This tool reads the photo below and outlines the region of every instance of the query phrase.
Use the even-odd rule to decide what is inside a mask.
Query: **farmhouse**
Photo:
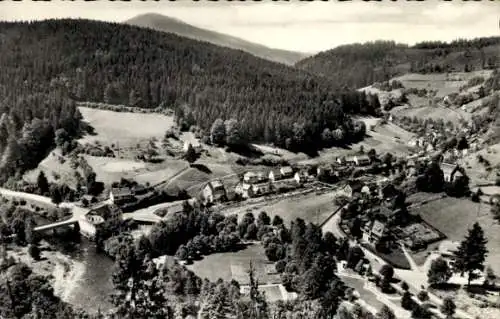
[[[447,163],[441,163],[440,166],[443,172],[445,182],[453,182],[456,178],[460,178],[465,176],[465,171],[458,165],[454,165]]]
[[[339,195],[342,195],[350,198],[354,196],[355,194],[359,194],[361,191],[364,185],[361,181],[357,180],[352,180],[347,183],[344,187],[339,190]]]
[[[273,182],[282,179],[281,170],[279,169],[273,169],[269,172],[268,177],[271,182]]]
[[[205,203],[211,203],[224,200],[226,196],[226,190],[222,181],[218,180],[208,182],[204,187],[203,186],[202,195]]]
[[[333,168],[334,167],[325,165],[326,166],[321,166],[317,167],[316,171],[316,175],[319,176],[330,176],[333,172]]]
[[[129,188],[124,187],[122,188],[112,188],[110,192],[109,198],[111,202],[111,203],[116,204],[126,203],[131,201],[135,199],[131,189]]]
[[[84,215],[80,216],[78,222],[80,228],[80,232],[86,237],[93,240],[95,238],[98,231],[98,226],[103,223],[108,218],[117,210],[116,206],[105,203],[103,204],[99,204],[90,209],[90,211]]]
[[[376,244],[388,234],[388,231],[385,223],[379,220],[375,220],[367,223],[366,223],[364,228],[363,229],[363,233],[362,237],[363,241],[374,244]]]
[[[370,164],[371,163],[370,158],[366,155],[363,155],[359,156],[355,156],[354,155],[353,160],[355,164],[355,165],[360,166],[365,166]]]
[[[235,193],[240,195],[243,198],[250,198],[254,196],[253,191],[252,185],[247,183],[238,183],[235,188]]]
[[[257,172],[259,173],[251,172],[246,172],[243,176],[243,181],[246,183],[251,184],[263,182],[267,180],[267,178],[263,172]]]
[[[295,173],[294,178],[298,185],[301,185],[306,182],[312,179],[312,178],[308,173],[307,171],[301,171]]]
[[[272,192],[272,188],[270,183],[262,183],[258,184],[253,184],[252,187],[252,191],[255,196],[260,196],[268,194]]]
[[[183,145],[183,150],[185,153],[188,149],[190,144],[191,144],[195,151],[199,151],[201,149],[201,145],[198,141],[194,140],[187,142],[186,140]]]
[[[288,166],[280,168],[280,172],[283,179],[288,178],[294,177],[293,176],[294,173],[292,168]]]

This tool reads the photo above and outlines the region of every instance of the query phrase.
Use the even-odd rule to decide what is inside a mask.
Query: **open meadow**
[[[147,113],[118,112],[84,107],[79,107],[79,110],[83,117],[84,121],[94,128],[96,135],[87,135],[78,141],[83,144],[98,141],[104,144],[115,144],[119,143],[120,147],[124,146],[133,146],[139,143],[154,137],[160,139],[164,137],[165,131],[174,125],[174,120],[172,116],[168,116],[161,114]]]
[[[23,179],[31,183],[35,183],[40,172],[43,171],[49,182],[62,184],[66,184],[70,187],[75,188],[77,183],[77,180],[75,176],[75,170],[70,166],[70,161],[66,159],[60,155],[60,151],[57,149],[52,151],[48,156],[39,163],[38,167],[32,170],[28,171],[24,174]]]
[[[394,78],[393,80],[397,80],[401,82],[405,88],[429,89],[437,90],[437,97],[443,97],[454,92],[458,92],[461,87],[467,84],[467,83],[472,77],[482,76],[486,78],[490,76],[492,72],[491,70],[481,70],[483,71],[464,72],[442,73],[423,74],[409,73],[399,77]]]
[[[245,201],[236,207],[229,208],[222,211],[225,215],[236,214],[240,218],[249,211],[253,212],[256,217],[263,210],[272,218],[276,215],[282,217],[286,226],[290,225],[290,222],[297,218],[301,218],[308,222],[320,224],[335,211],[339,208],[334,204],[334,197],[332,192],[318,195],[314,192],[303,195],[298,195],[285,198],[270,199],[260,203],[245,205]]]
[[[450,121],[456,125],[461,121],[470,121],[472,117],[472,114],[461,109],[457,108],[449,108],[438,106],[424,106],[422,107],[396,107],[391,110],[391,114],[399,117],[406,116],[411,118],[415,117],[419,119],[428,119],[437,120],[441,119],[445,121]]]
[[[488,240],[488,244],[489,254],[487,258],[487,264],[491,266],[496,273],[500,275],[500,226],[498,222],[493,219],[490,211],[491,205],[475,203],[469,200],[447,197],[440,200],[430,202],[410,211],[415,214],[420,214],[423,219],[446,235],[448,240],[457,241],[463,240],[469,228],[477,221],[483,229]]]
[[[364,121],[367,127],[367,131],[366,136],[363,141],[344,148],[338,147],[334,147],[326,149],[320,151],[318,157],[299,161],[300,164],[326,164],[331,163],[336,160],[337,157],[348,156],[352,156],[358,154],[361,147],[363,147],[365,152],[368,152],[371,148],[375,149],[378,154],[391,153],[397,156],[407,156],[411,150],[408,143],[415,135],[392,123],[382,124],[379,123],[379,119],[371,118],[357,118],[360,120]]]
[[[211,281],[214,282],[220,278],[225,281],[236,280],[242,285],[246,285],[249,283],[248,272],[251,261],[254,268],[256,277],[260,284],[266,284],[281,283],[279,275],[269,269],[274,269],[274,264],[268,261],[263,248],[261,244],[255,243],[248,246],[244,249],[237,252],[218,253],[203,257],[203,259],[195,262],[187,267],[202,278],[207,278]]]

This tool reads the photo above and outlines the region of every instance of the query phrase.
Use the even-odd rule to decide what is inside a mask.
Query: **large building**
[[[110,192],[109,198],[112,204],[120,204],[129,202],[134,200],[135,198],[133,193],[131,189],[127,187],[123,187],[119,188],[112,188]]]
[[[203,187],[202,194],[202,196],[205,204],[212,203],[225,200],[226,196],[226,190],[222,181],[218,180],[214,180],[209,182]]]

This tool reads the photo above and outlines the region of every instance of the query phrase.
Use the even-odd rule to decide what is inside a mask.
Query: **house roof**
[[[370,158],[366,155],[361,155],[354,157],[359,161],[370,161]]]
[[[257,176],[257,174],[253,172],[249,172],[251,171],[244,173],[244,177],[246,178],[250,178],[256,176]]]
[[[378,236],[382,236],[385,229],[385,225],[381,222],[377,220],[376,219],[373,223],[372,229],[372,233]]]
[[[360,191],[364,185],[364,183],[359,180],[352,180],[348,182],[348,186],[350,186],[353,191]]]
[[[132,193],[131,189],[127,188],[112,188],[111,191],[114,197],[118,197],[131,196],[132,194]]]
[[[214,180],[208,183],[210,184],[212,188],[217,189],[222,188],[224,187],[224,183],[223,185],[222,181],[218,180]]]
[[[281,175],[281,170],[279,169],[271,169],[269,173],[269,174],[272,173],[273,173],[274,176]]]
[[[284,174],[288,174],[293,173],[293,169],[291,167],[287,166],[285,167],[283,167],[279,170]]]

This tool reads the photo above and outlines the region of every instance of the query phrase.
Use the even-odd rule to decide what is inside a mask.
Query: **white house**
[[[280,171],[282,178],[289,178],[293,177],[294,171],[293,173],[293,169],[289,166],[284,167],[280,168]]]
[[[246,172],[243,176],[243,180],[245,183],[252,184],[262,182],[267,180],[267,178],[263,172],[257,172],[259,173],[251,172]]]
[[[207,203],[212,203],[218,201],[224,200],[226,196],[226,191],[223,183],[219,180],[215,180],[207,183],[203,188],[202,192],[202,196],[206,204]]]
[[[300,185],[312,179],[312,177],[306,172],[308,171],[299,171],[301,172],[297,172],[294,174],[294,178],[297,183],[298,184]]]
[[[371,162],[370,158],[366,155],[363,155],[359,156],[354,156],[353,160],[356,165],[359,166],[365,166],[370,164]]]
[[[270,171],[268,177],[271,182],[273,182],[282,179],[281,170],[279,169],[274,169]]]
[[[189,146],[189,144],[191,144],[193,148],[197,151],[199,151],[201,149],[201,145],[197,140],[193,140],[191,141],[185,141],[183,145],[183,151],[186,152],[188,150]]]
[[[134,197],[131,189],[129,188],[112,188],[110,192],[109,198],[111,202],[111,203],[116,204],[127,202],[133,199]]]

